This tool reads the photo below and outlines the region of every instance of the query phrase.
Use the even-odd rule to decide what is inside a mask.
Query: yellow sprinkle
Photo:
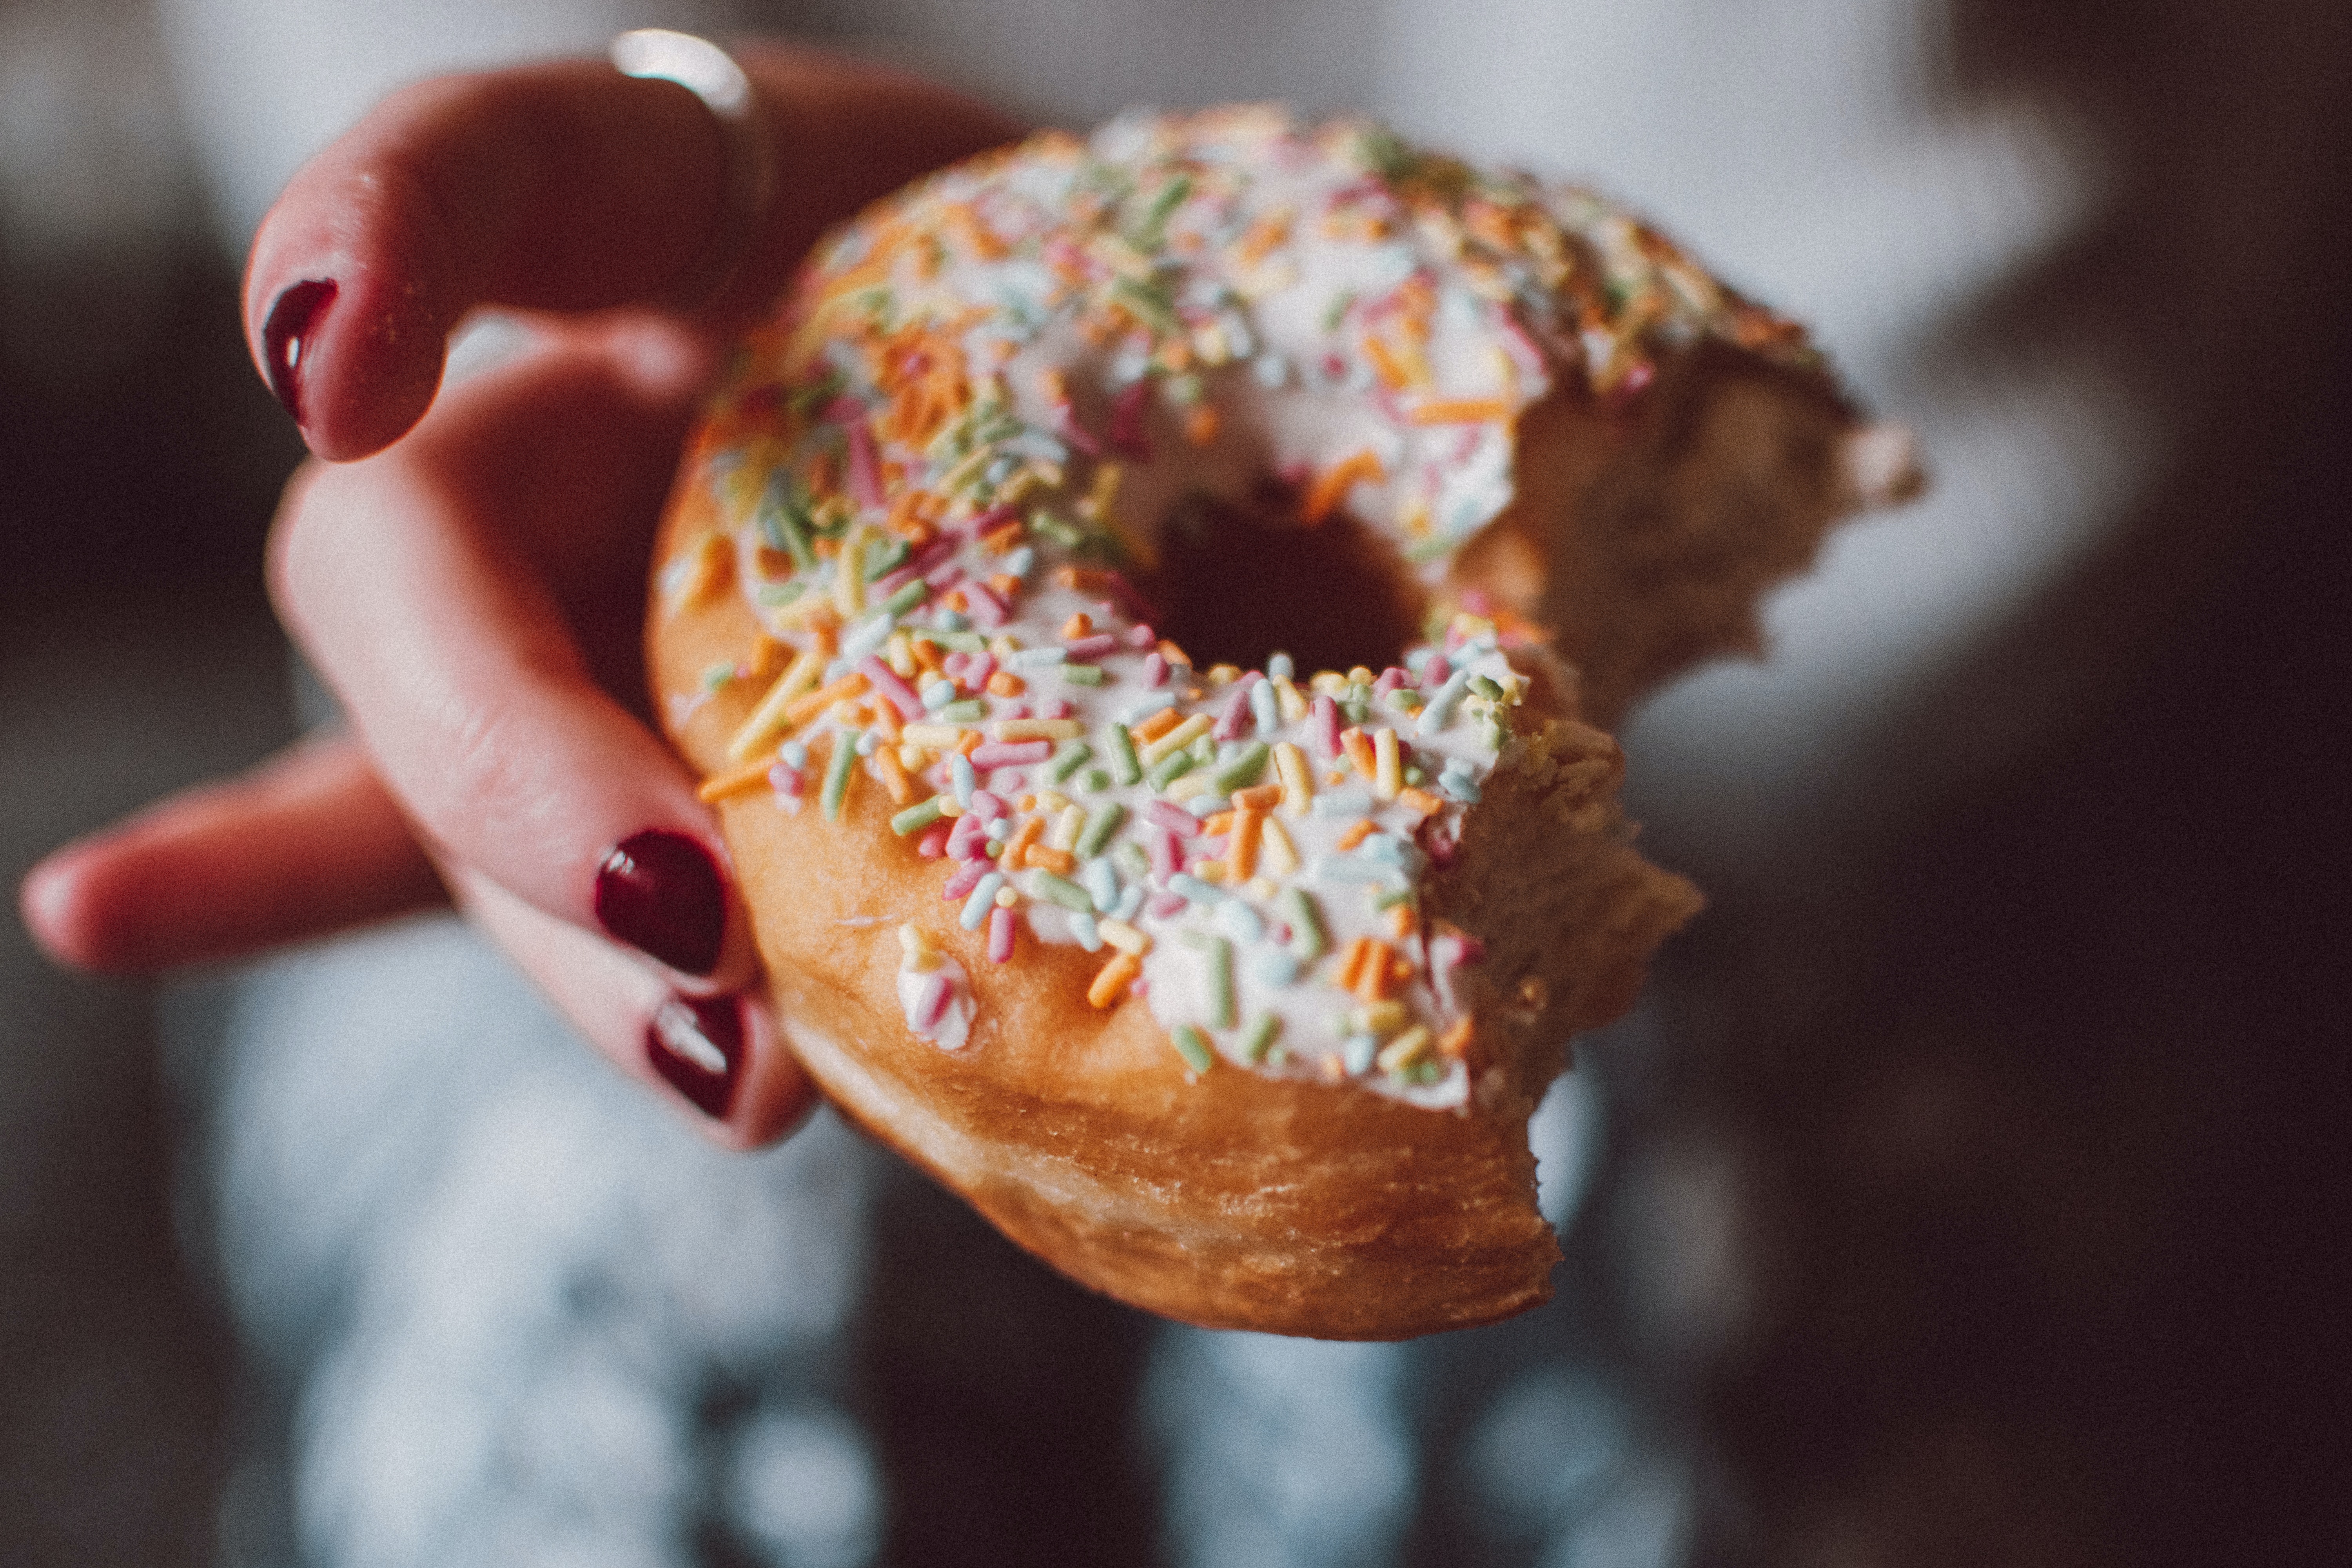
[[[1201,880],[1214,885],[1223,885],[1231,879],[1225,862],[1219,860],[1204,860],[1196,865],[1192,874]]]
[[[1378,1038],[1384,1039],[1394,1035],[1406,1025],[1409,1016],[1402,1001],[1391,999],[1374,1002],[1358,1010],[1358,1017],[1365,1031]]]
[[[865,603],[863,575],[860,566],[868,532],[863,525],[854,525],[844,539],[835,564],[834,604],[845,620],[854,619],[863,613]]]
[[[1207,791],[1214,775],[1209,770],[1200,770],[1186,774],[1169,784],[1163,793],[1168,799],[1180,804]]]
[[[905,725],[900,734],[904,744],[941,752],[954,750],[962,736],[970,731],[960,726],[933,723],[914,723]]]
[[[744,763],[768,741],[786,728],[786,708],[821,675],[825,660],[814,647],[803,651],[774,683],[729,743],[727,754],[730,762]]]
[[[1264,860],[1277,876],[1289,876],[1299,870],[1300,863],[1294,843],[1278,819],[1269,816],[1265,819],[1261,831],[1262,837],[1261,854]]]
[[[1379,1052],[1376,1061],[1381,1071],[1393,1073],[1411,1067],[1428,1052],[1432,1042],[1431,1031],[1425,1026],[1417,1025],[1399,1035]]]
[[[1002,721],[991,726],[991,739],[999,742],[1012,742],[1040,739],[1059,740],[1077,738],[1083,733],[1084,724],[1076,719],[1055,720],[1024,719]]]
[[[1373,784],[1375,795],[1383,801],[1396,799],[1402,785],[1401,763],[1397,738],[1392,728],[1383,727],[1372,732],[1374,756]]]
[[[886,659],[893,670],[903,679],[912,679],[919,668],[913,654],[911,641],[904,630],[891,634],[887,645]]]
[[[1172,752],[1191,743],[1193,740],[1209,732],[1213,721],[1207,714],[1194,714],[1142,748],[1139,759],[1145,768],[1152,767]],[[1076,726],[1073,721],[1073,733],[1076,732]]]
[[[1059,811],[1046,842],[1051,849],[1066,852],[1072,850],[1085,824],[1087,815],[1084,808],[1076,805],[1066,805]]]
[[[927,935],[912,922],[904,922],[897,929],[907,967],[922,973],[938,968],[941,956],[931,944]]]
[[[1285,741],[1276,743],[1273,749],[1273,756],[1281,785],[1284,808],[1292,816],[1303,817],[1307,814],[1314,794],[1311,772],[1299,747],[1294,742]]]
[[[1067,798],[1057,791],[1047,789],[1037,793],[1034,797],[1034,804],[1026,809],[1041,809],[1052,813],[1059,813],[1068,808],[1072,804]]]
[[[1323,670],[1316,673],[1309,680],[1310,689],[1318,693],[1337,698],[1346,689],[1347,679],[1336,671]]]
[[[1104,942],[1120,952],[1140,957],[1149,953],[1152,944],[1150,937],[1128,922],[1114,919],[1102,919],[1097,921],[1097,931]]]
[[[1286,723],[1297,722],[1306,717],[1309,707],[1307,698],[1297,689],[1292,679],[1286,677],[1274,677],[1271,681],[1276,690],[1279,715]]]
[[[1229,663],[1221,663],[1212,667],[1205,674],[1205,679],[1212,689],[1221,688],[1230,684],[1238,678],[1241,672],[1237,667]]]

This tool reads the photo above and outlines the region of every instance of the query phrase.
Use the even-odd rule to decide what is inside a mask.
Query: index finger
[[[263,222],[249,258],[244,297],[248,340],[257,364],[320,456],[344,461],[381,450],[413,426],[435,396],[449,331],[477,305],[575,312],[662,302],[698,271],[730,225],[726,137],[717,118],[683,86],[628,77],[603,62],[566,61],[427,81],[393,95],[297,175]],[[719,325],[772,296],[823,229],[918,174],[1018,134],[1019,126],[992,109],[915,76],[811,50],[764,44],[735,51],[752,84],[776,175],[769,209],[754,220],[734,281],[699,314]]]

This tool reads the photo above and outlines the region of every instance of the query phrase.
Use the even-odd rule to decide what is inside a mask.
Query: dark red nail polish
[[[298,426],[303,425],[302,379],[307,352],[314,341],[318,320],[337,296],[339,285],[330,279],[300,281],[281,292],[272,305],[263,329],[266,368],[270,389]]]
[[[743,1053],[744,1035],[740,998],[731,995],[703,998],[673,996],[663,1003],[646,1029],[646,1056],[656,1072],[691,1103],[714,1119],[723,1119],[731,1107]]]
[[[669,830],[649,829],[628,837],[611,852],[598,871],[594,900],[596,917],[608,933],[684,973],[705,976],[718,966],[727,915],[725,889],[719,866],[709,851],[690,837]]]

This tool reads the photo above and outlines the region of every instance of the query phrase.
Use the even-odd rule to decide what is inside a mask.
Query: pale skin
[[[281,619],[343,704],[349,731],[298,744],[246,776],[196,787],[57,851],[28,874],[20,896],[26,926],[53,958],[82,968],[134,974],[256,953],[453,900],[618,1068],[676,1100],[646,1058],[647,1022],[669,995],[744,994],[744,1058],[728,1114],[694,1119],[725,1145],[752,1147],[789,1132],[815,1099],[763,1001],[741,906],[731,887],[720,962],[708,977],[681,973],[605,935],[591,908],[597,869],[617,842],[650,827],[689,836],[726,864],[717,823],[690,774],[649,726],[638,645],[654,526],[698,399],[733,331],[783,287],[801,254],[825,227],[920,172],[1019,135],[1022,127],[985,106],[916,78],[785,46],[740,47],[774,142],[777,195],[717,299],[677,304],[682,281],[708,274],[711,237],[723,229],[723,141],[716,121],[686,89],[583,60],[434,80],[395,94],[297,174],[257,234],[243,289],[246,329],[258,365],[271,305],[300,281],[331,278],[338,288],[299,356],[303,434],[314,456],[289,482],[270,536],[268,581]],[[440,387],[446,344],[460,320],[483,305],[530,313],[540,335],[516,360],[454,387]]]

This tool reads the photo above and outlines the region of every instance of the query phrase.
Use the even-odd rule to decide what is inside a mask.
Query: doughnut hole
[[[1159,613],[1158,628],[1203,668],[1222,663],[1256,669],[1276,650],[1289,653],[1302,674],[1364,666],[1376,670],[1396,663],[1418,636],[1429,602],[1403,561],[1378,532],[1341,512],[1313,527],[1301,522],[1284,497],[1241,503],[1196,495],[1177,505],[1160,532],[1160,563],[1138,584]]]

